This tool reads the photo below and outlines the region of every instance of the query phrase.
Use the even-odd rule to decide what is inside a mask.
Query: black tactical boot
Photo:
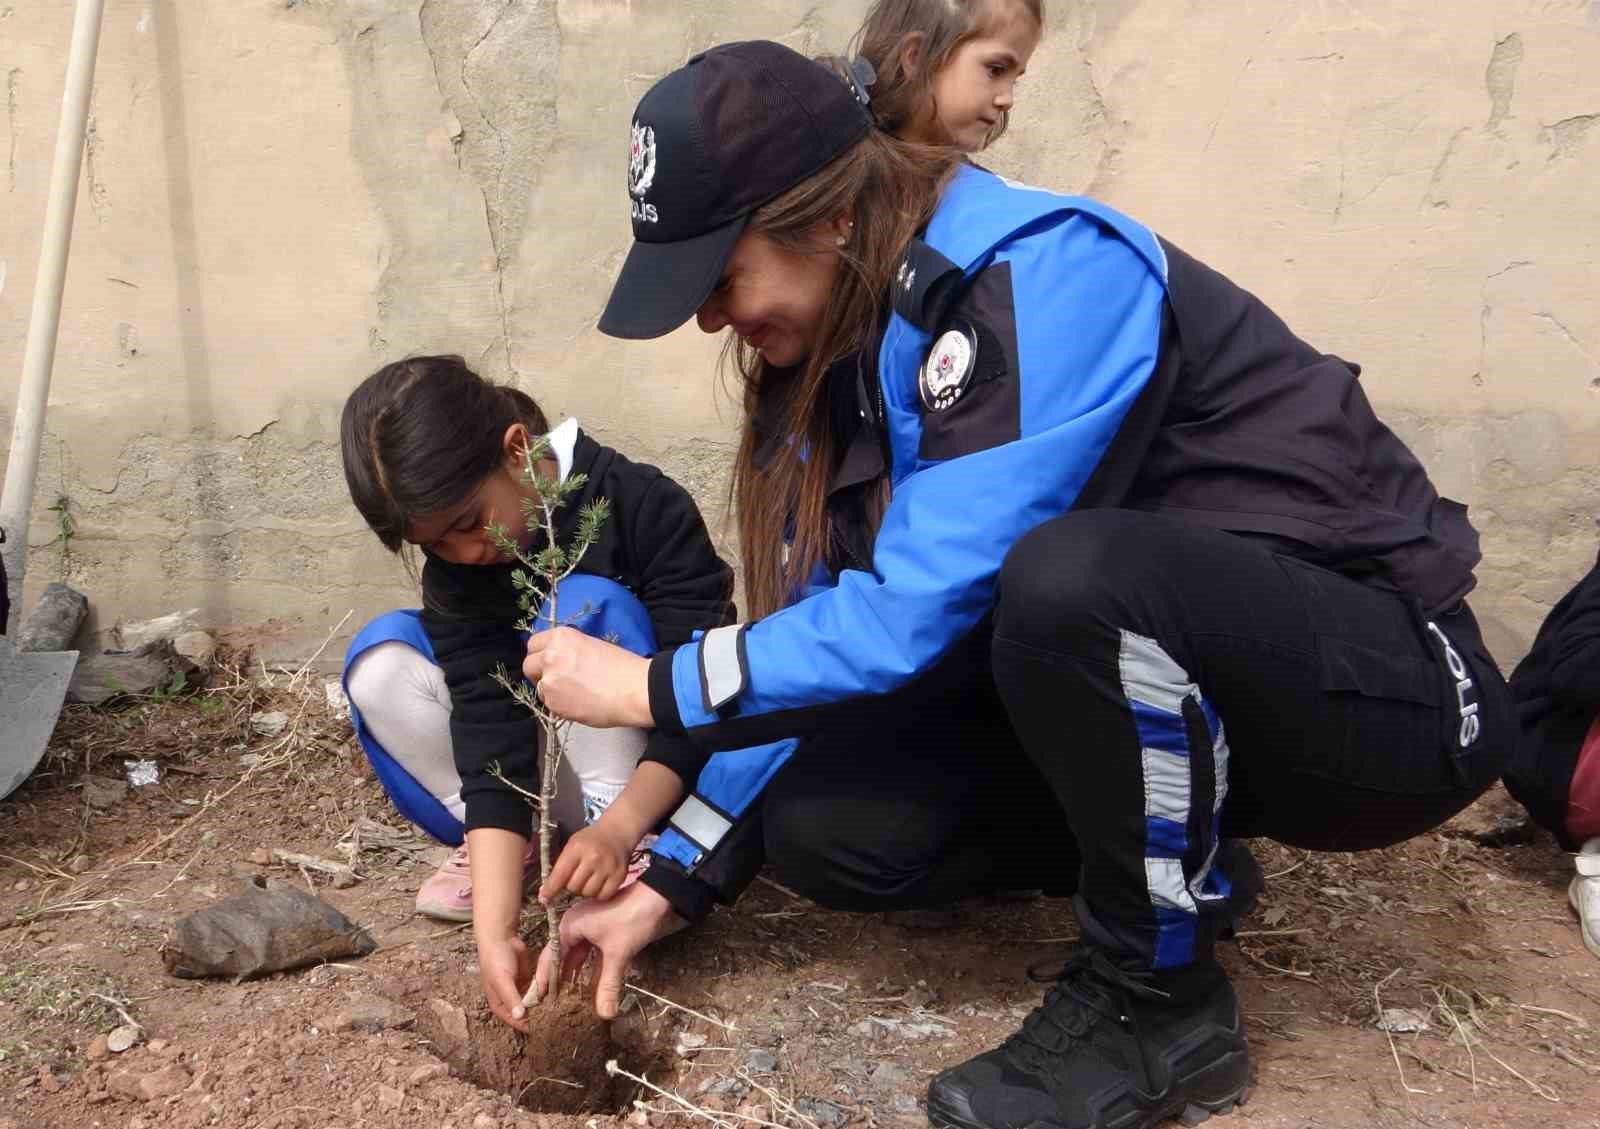
[[[1243,1020],[1231,984],[1213,959],[1181,969],[1153,973],[1127,969],[1100,950],[1085,946],[1069,959],[1042,1003],[1003,1045],[936,1076],[928,1091],[929,1120],[936,1129],[1145,1129],[1175,1115],[1191,1126],[1246,1101],[1250,1079]]]

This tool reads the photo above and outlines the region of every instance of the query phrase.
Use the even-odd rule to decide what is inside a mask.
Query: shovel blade
[[[43,756],[60,713],[68,685],[78,660],[78,652],[17,652],[9,639],[0,636],[0,798],[9,795],[31,774]]]

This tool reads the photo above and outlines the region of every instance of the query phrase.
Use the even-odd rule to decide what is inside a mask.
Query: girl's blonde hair
[[[741,379],[744,421],[731,491],[736,507],[746,594],[752,620],[785,606],[819,564],[842,565],[829,523],[826,494],[839,453],[830,423],[828,371],[835,362],[872,346],[879,321],[886,316],[891,280],[903,250],[933,215],[944,187],[961,158],[950,149],[908,143],[874,129],[848,151],[753,214],[749,227],[789,251],[816,254],[818,228],[846,214],[853,217],[835,281],[823,313],[819,333],[807,359],[792,368],[774,368],[730,333],[723,356]],[[886,500],[880,493],[869,516],[875,524]],[[785,528],[794,530],[785,554]]]
[[[1043,0],[876,0],[851,42],[851,52],[870,62],[878,75],[871,92],[873,111],[881,127],[895,134],[924,117],[931,108],[936,121],[937,110],[932,81],[960,46],[992,29],[1008,13],[1019,12],[1028,16],[1042,35],[1044,28]],[[1003,113],[985,144],[992,144],[1006,129],[1010,113]],[[917,61],[911,69],[905,64],[909,54]]]

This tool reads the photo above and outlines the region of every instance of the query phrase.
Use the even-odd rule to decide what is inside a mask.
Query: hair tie
[[[869,107],[871,103],[871,89],[875,84],[877,76],[873,64],[864,57],[857,56],[849,59],[840,59],[841,69],[857,101],[864,107]]]

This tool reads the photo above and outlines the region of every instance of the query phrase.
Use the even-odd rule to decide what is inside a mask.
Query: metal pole
[[[46,405],[55,349],[104,0],[78,0],[70,45],[62,107],[14,425],[3,489],[0,493],[0,527],[6,531],[5,564],[13,599],[7,634],[11,634],[20,615],[30,519]]]

